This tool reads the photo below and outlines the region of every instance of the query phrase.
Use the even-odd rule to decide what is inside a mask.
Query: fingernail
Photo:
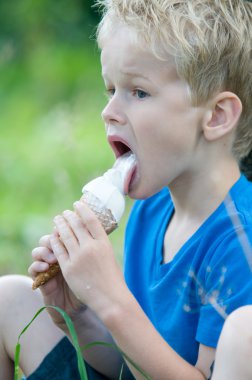
[[[65,210],[63,213],[63,215],[69,216],[69,214],[70,216],[72,212],[69,210]]]

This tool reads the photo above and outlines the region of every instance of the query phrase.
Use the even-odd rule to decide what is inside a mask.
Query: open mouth
[[[131,148],[127,142],[120,137],[118,136],[113,135],[109,136],[108,137],[108,141],[115,155],[116,159],[121,159],[121,157],[126,155],[128,153],[133,153],[132,149]],[[135,165],[132,165],[125,178],[124,185],[124,194],[128,194],[129,191],[134,180],[136,173],[137,167],[136,160],[134,164]]]
[[[123,140],[122,139],[115,136],[110,136],[112,137],[108,137],[108,140],[115,154],[116,158],[117,158],[130,151],[131,151],[131,149],[127,143]]]

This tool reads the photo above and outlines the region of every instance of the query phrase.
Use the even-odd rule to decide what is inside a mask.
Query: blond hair
[[[190,88],[193,103],[198,104],[209,99],[220,91],[230,91],[235,93],[240,99],[243,105],[243,111],[236,130],[236,136],[233,147],[233,151],[238,160],[247,155],[252,148],[252,5],[249,1],[235,0],[98,0],[97,5],[103,8],[103,17],[98,27],[97,36],[98,42],[101,47],[104,40],[118,23],[122,22],[131,27],[137,32],[139,42],[145,43],[158,58],[163,59],[169,54],[173,54],[179,76],[188,82]]]

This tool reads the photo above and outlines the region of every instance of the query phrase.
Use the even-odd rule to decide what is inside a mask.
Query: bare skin
[[[22,330],[40,308],[44,305],[40,291],[31,291],[32,280],[23,276],[6,276],[0,278],[0,292],[1,302],[0,325],[0,349],[1,377],[6,380],[13,380],[13,366],[15,347],[18,340],[18,336]],[[31,374],[38,366],[47,354],[59,341],[65,335],[60,329],[56,327],[47,313],[43,312],[34,322],[20,340],[21,346],[20,365],[26,375]]]
[[[252,378],[252,367],[251,363],[252,351],[252,306],[250,305],[238,309],[231,314],[227,319],[220,337],[220,340],[218,346],[214,372],[212,380],[248,380]]]

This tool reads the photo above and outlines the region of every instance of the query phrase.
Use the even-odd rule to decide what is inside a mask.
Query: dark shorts
[[[73,346],[68,339],[65,337],[58,343],[52,351],[48,354],[34,373],[29,376],[26,380],[80,380],[78,369],[77,361],[76,352]],[[92,368],[86,363],[85,363],[88,376],[88,380],[109,380],[107,378],[96,371]]]

